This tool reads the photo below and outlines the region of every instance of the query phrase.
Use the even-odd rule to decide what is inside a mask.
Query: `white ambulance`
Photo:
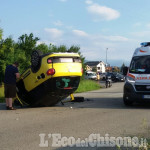
[[[124,75],[126,75],[126,80],[124,85],[124,89],[123,100],[125,105],[131,105],[135,102],[142,102],[149,101],[150,103],[150,42],[143,42],[145,43],[141,43],[141,47],[137,48],[134,53],[131,61],[130,66],[127,70],[127,68],[124,68]]]

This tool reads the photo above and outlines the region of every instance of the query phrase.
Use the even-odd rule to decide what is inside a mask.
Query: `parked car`
[[[82,77],[82,66],[80,57],[78,53],[50,53],[42,55],[40,51],[33,51],[33,52],[31,56],[31,66],[26,70],[24,72],[21,76],[16,85],[17,87],[17,95],[20,101],[23,103],[33,106],[50,106],[54,105],[60,101],[67,97],[75,91],[78,87],[80,80],[81,75]]]
[[[106,74],[108,73],[101,73],[100,75],[100,79],[103,80],[107,79],[106,78]]]
[[[125,81],[125,78],[122,74],[114,72],[107,72],[107,74],[105,74],[111,76],[112,81],[117,82],[123,81],[121,82]]]
[[[85,79],[89,79],[96,80],[97,78],[97,76],[95,72],[89,71],[91,72],[86,72],[85,75]]]
[[[122,74],[118,73],[117,72],[115,80],[116,82],[119,81],[124,82],[125,80],[125,78]]]
[[[103,74],[102,79],[105,80],[106,78],[106,76],[110,76],[112,81],[114,81],[116,77],[114,73],[110,72],[107,72]]]

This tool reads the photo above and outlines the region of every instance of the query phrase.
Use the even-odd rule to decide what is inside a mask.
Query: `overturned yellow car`
[[[16,85],[17,87],[17,95],[20,101],[23,103],[33,106],[51,106],[56,104],[60,101],[67,97],[75,91],[78,87],[80,80],[81,75],[82,77],[82,65],[80,57],[78,53],[64,52],[66,53],[51,53],[42,55],[41,56],[40,51],[33,51],[32,55],[31,56],[31,67],[28,68],[21,76]]]

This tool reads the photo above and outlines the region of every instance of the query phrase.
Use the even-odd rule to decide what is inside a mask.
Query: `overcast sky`
[[[80,46],[80,50],[82,54],[86,57],[86,60],[95,60],[102,61],[106,62],[106,50],[108,47],[107,55],[107,59],[110,64],[113,65],[121,66],[123,62],[128,65],[133,53],[135,48],[140,46],[140,43],[146,41],[150,41],[150,0],[0,0],[0,26],[3,30],[3,39],[11,35],[16,42],[19,36],[26,33],[30,35],[31,31],[34,35],[40,38],[39,44],[43,42],[47,44],[51,43],[58,46],[63,44],[69,47],[72,45]]]

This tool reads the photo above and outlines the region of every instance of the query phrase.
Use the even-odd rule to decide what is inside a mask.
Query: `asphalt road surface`
[[[131,107],[125,107],[122,101],[123,91],[123,83],[113,83],[113,86],[110,88],[103,88],[99,90],[78,94],[74,96],[83,96],[86,100],[83,102],[68,102],[63,105],[60,103],[53,107],[29,108],[27,107],[23,108],[19,108],[15,111],[9,110],[5,110],[5,104],[0,104],[0,150],[41,150],[54,149],[58,150],[67,149],[80,149],[75,146],[72,148],[69,146],[64,148],[62,147],[52,147],[52,144],[57,144],[54,138],[57,134],[61,134],[62,139],[71,139],[72,136],[76,140],[81,139],[83,143],[89,138],[89,136],[93,137],[92,133],[102,136],[116,137],[124,137],[128,136],[135,137],[133,136],[148,138],[150,137],[150,127],[149,129],[150,121],[150,105],[146,104],[146,105],[137,104]],[[89,145],[85,148],[85,144],[82,149],[111,149],[109,148],[101,148],[94,146]],[[60,144],[64,144],[65,147],[65,142],[59,140]],[[52,137],[48,138],[48,133]],[[79,143],[81,141],[76,141]]]

